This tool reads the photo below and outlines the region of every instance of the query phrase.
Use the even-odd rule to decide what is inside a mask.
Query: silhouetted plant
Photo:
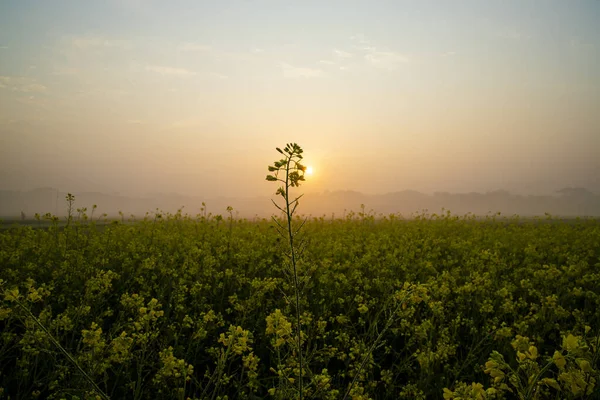
[[[69,193],[65,196],[65,198],[67,202],[67,227],[69,226],[72,220],[73,216],[73,209],[75,201],[75,197],[73,194]]]
[[[284,216],[286,226],[283,226],[278,219],[273,216],[273,220],[276,224],[279,233],[282,237],[286,238],[289,244],[291,274],[293,283],[295,299],[296,323],[296,336],[297,354],[299,367],[298,388],[299,398],[303,399],[303,372],[304,372],[301,337],[300,285],[297,262],[297,249],[294,240],[304,224],[305,220],[298,228],[294,229],[293,224],[293,217],[299,204],[299,199],[303,196],[301,195],[290,201],[290,189],[299,186],[301,182],[305,180],[304,175],[306,168],[301,162],[303,150],[297,143],[288,143],[283,149],[275,148],[279,153],[283,155],[283,158],[274,162],[273,165],[269,165],[268,169],[272,174],[267,175],[266,180],[268,181],[279,182],[283,185],[276,190],[276,195],[283,199],[283,205],[279,205],[273,199],[272,201],[276,208],[282,212]]]

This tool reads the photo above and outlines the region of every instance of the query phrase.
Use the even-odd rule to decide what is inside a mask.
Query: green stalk
[[[304,390],[303,385],[303,376],[304,364],[302,352],[301,327],[300,286],[298,277],[297,258],[297,253],[295,248],[294,239],[295,235],[299,232],[303,224],[294,232],[292,225],[293,220],[293,216],[297,207],[300,196],[290,201],[289,191],[291,187],[299,186],[299,182],[304,181],[304,175],[305,167],[299,163],[302,158],[302,148],[294,143],[288,143],[284,150],[277,148],[275,149],[286,158],[274,162],[273,166],[268,167],[269,172],[274,172],[274,175],[267,175],[267,180],[281,182],[284,186],[279,188],[276,194],[282,196],[285,202],[285,207],[279,206],[273,199],[272,201],[275,207],[285,215],[287,220],[287,234],[285,233],[286,229],[282,225],[275,217],[272,217],[278,228],[280,235],[288,239],[293,277],[292,277],[295,295],[296,321],[296,339],[299,369],[298,386],[299,399],[303,399]],[[278,173],[285,169],[285,179],[278,178]],[[302,171],[301,176],[298,171]],[[289,171],[293,168],[293,172]]]
[[[289,195],[289,173],[290,163],[292,159],[292,155],[288,159],[286,167],[285,193],[286,209],[287,221],[291,258],[293,270],[293,274],[295,294],[296,312],[297,328],[296,326],[299,367],[300,371],[298,382],[299,399],[303,399],[303,362],[301,344],[301,324],[300,301],[300,297],[295,253],[294,242],[294,234],[292,228],[292,216],[290,208]]]
[[[61,346],[59,342],[58,342],[41,322],[38,318],[35,317],[31,311],[15,298],[14,300],[36,323],[46,334],[50,340],[80,372],[100,397],[105,400],[110,400],[110,398],[106,395],[86,372],[82,368],[77,362],[69,353],[65,348]]]
[[[346,400],[350,394],[352,389],[364,367],[369,356],[373,351],[379,343],[386,331],[388,330],[401,306],[406,302],[408,295],[412,293],[412,289],[408,289],[405,294],[401,301],[399,301],[394,310],[388,319],[384,327],[370,347],[363,358],[358,370],[355,374],[353,379],[350,385],[346,391],[343,400]]]

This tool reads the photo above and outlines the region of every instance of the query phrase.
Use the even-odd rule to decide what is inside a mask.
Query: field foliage
[[[497,216],[482,218],[422,214],[408,221],[395,214],[378,218],[364,211],[339,218],[309,218],[301,233],[303,247],[298,257],[302,330],[301,346],[305,364],[304,398],[318,399],[382,399],[386,398],[429,399],[548,399],[597,398],[599,385],[600,291],[600,222],[588,218],[567,223],[551,217],[529,220]],[[288,244],[277,233],[273,221],[236,219],[232,210],[222,215],[148,214],[145,219],[107,222],[101,228],[82,211],[61,227],[56,219],[47,229],[24,226],[0,230],[0,398],[96,399],[101,395],[86,378],[87,374],[103,394],[113,399],[222,399],[295,398],[298,375],[296,325],[292,283],[286,267]]]

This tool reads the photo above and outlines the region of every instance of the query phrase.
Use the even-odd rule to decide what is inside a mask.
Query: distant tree
[[[23,222],[26,218],[26,214],[22,211],[21,212],[21,219]]]

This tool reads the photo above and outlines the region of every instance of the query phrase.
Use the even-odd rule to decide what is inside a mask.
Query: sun
[[[313,174],[313,167],[311,166],[307,166],[306,171],[305,169],[305,174],[308,175],[308,176]]]

